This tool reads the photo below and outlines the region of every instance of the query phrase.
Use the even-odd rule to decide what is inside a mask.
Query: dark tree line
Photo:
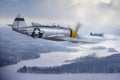
[[[120,73],[120,54],[116,54],[106,57],[100,58],[96,58],[92,56],[88,56],[78,60],[75,62],[70,64],[66,64],[61,66],[49,67],[38,67],[32,66],[34,67],[28,67],[24,66],[18,70],[18,72],[25,73],[43,73],[47,74],[52,73],[56,74],[67,73]]]

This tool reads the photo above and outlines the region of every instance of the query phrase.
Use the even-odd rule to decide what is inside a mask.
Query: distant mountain
[[[119,52],[113,48],[109,48],[108,51],[109,52]]]
[[[74,62],[70,64],[66,64],[61,66],[51,67],[34,67],[36,66],[32,67],[23,66],[22,68],[18,69],[18,72],[25,73],[48,73],[46,74],[51,73],[49,74],[54,73],[58,74],[65,73],[120,73],[120,53],[112,55],[111,56],[103,57],[100,58],[96,57],[93,55],[89,56],[91,55],[88,56],[76,59],[75,62]]]
[[[107,49],[107,48],[103,46],[99,46],[97,47],[93,47],[90,49],[95,50],[103,50]]]
[[[56,42],[40,39],[34,39],[28,36],[12,31],[11,27],[10,27],[6,25],[2,26],[0,26],[0,67],[11,64],[16,63],[21,60],[30,59],[39,57],[39,54],[42,53],[52,52],[61,51],[75,51],[70,49],[69,49],[64,46],[60,45],[61,44],[56,44]]]

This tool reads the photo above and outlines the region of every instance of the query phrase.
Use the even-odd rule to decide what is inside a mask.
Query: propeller
[[[80,30],[81,24],[79,21],[76,26],[75,31],[78,32],[79,28]]]
[[[79,21],[76,26],[75,30],[77,34],[77,38],[79,38],[78,32],[81,27],[81,23]]]

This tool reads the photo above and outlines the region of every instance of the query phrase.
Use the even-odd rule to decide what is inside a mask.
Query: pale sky
[[[43,24],[50,24],[54,23],[62,25],[71,26],[75,26],[76,23],[79,22],[83,25],[81,26],[85,28],[90,28],[92,30],[91,28],[98,29],[104,28],[108,30],[109,31],[119,34],[120,28],[120,0],[0,0],[0,24],[3,24],[12,23],[17,14],[19,13],[26,18],[26,22],[29,24],[32,22],[37,22]],[[115,30],[112,29],[114,28]],[[87,29],[86,31],[88,31]]]

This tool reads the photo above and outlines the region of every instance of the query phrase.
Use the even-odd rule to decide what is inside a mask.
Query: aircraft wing
[[[62,39],[66,37],[63,35],[51,35],[49,36],[48,36],[44,39],[48,39],[58,41],[66,41]]]
[[[81,43],[94,43],[94,41],[90,41],[82,38],[78,39],[80,38],[74,38],[66,37],[63,35],[51,35],[46,38],[49,39],[50,39],[58,41],[68,41],[76,43],[80,42]]]
[[[69,41],[75,43],[79,43],[77,42],[84,43],[94,43],[94,42],[81,39],[75,38],[61,38],[65,41]]]
[[[94,37],[90,36],[81,36],[77,38],[75,38],[65,37],[61,35],[62,36],[58,35],[53,37],[55,38],[62,41],[68,41],[76,43],[80,42],[81,43],[98,43],[106,40],[104,39],[106,38],[100,37],[96,37],[92,36]]]

